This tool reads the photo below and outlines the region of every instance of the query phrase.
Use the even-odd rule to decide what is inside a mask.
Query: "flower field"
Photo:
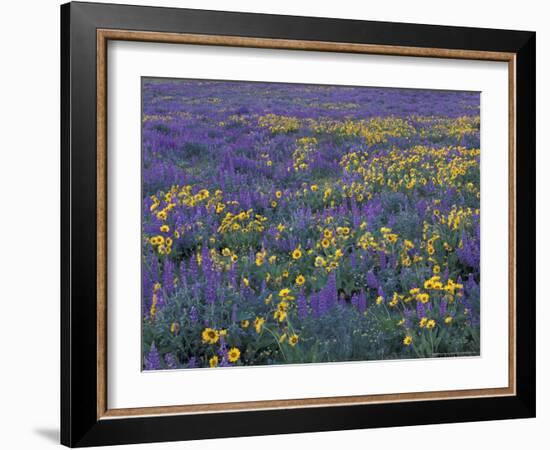
[[[142,345],[144,370],[398,359],[480,354],[480,182],[479,93],[468,92],[194,80],[143,79],[142,129]]]

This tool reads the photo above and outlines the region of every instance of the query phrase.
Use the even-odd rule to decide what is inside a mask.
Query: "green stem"
[[[264,326],[263,328],[269,332],[273,337],[278,346],[285,361],[287,361],[287,358],[279,341],[279,339],[269,328]]]

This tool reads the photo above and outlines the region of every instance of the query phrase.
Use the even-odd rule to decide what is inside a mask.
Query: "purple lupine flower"
[[[217,298],[216,293],[216,288],[217,284],[215,281],[215,275],[211,270],[207,270],[207,275],[205,285],[205,299],[208,304],[212,304],[215,303]]]
[[[193,254],[190,259],[189,261],[188,270],[190,278],[190,280],[193,284],[198,279],[199,269],[197,262],[196,256]]]
[[[194,305],[190,308],[189,317],[191,323],[195,324],[198,322],[199,318],[198,312]]]
[[[157,370],[161,368],[160,360],[160,356],[158,352],[154,342],[153,342],[150,348],[150,350],[147,354],[145,358],[144,365],[144,369],[147,370]]]
[[[202,246],[201,251],[201,267],[203,274],[205,274],[211,271],[211,261],[208,247],[206,243],[205,242]]]
[[[417,317],[420,318],[425,317],[426,315],[426,313],[425,308],[423,303],[419,301],[417,301],[416,306]]]
[[[176,369],[177,367],[177,363],[176,359],[172,353],[167,353],[166,355],[165,353],[164,359],[166,366],[169,369]]]
[[[380,285],[377,290],[377,295],[378,297],[382,297],[384,303],[385,299],[385,295],[382,286]]]
[[[381,269],[385,269],[387,265],[386,253],[384,251],[380,251],[378,252],[379,256],[379,262]]]
[[[447,300],[444,299],[440,301],[439,308],[439,315],[442,317],[446,315],[447,309]]]
[[[189,368],[196,368],[197,366],[197,360],[195,356],[191,356],[188,361],[187,366]]]
[[[317,293],[312,293],[310,297],[310,303],[312,310],[312,312],[315,317],[319,317],[320,315],[319,302],[319,294]]]
[[[218,355],[220,356],[221,363],[220,361],[220,366],[225,367],[229,366],[228,361],[228,353],[227,346],[223,337],[220,337],[220,347],[218,351]],[[226,364],[223,363],[225,362]]]
[[[378,280],[372,269],[367,272],[366,278],[367,286],[373,289],[377,289],[380,285]]]
[[[327,289],[323,289],[323,290],[319,292],[317,299],[318,303],[318,313],[319,315],[323,315],[327,313],[330,307],[330,299],[326,290]]]
[[[298,314],[299,318],[303,320],[307,317],[308,313],[307,308],[307,300],[305,295],[302,291],[298,294],[297,301],[297,306]]]

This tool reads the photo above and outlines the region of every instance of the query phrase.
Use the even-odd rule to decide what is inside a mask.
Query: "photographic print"
[[[142,370],[158,370],[470,356],[480,355],[480,92],[326,85],[183,79],[142,78]]]

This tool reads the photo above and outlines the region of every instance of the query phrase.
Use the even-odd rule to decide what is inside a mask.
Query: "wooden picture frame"
[[[62,204],[61,255],[61,356],[61,442],[69,446],[84,446],[334,430],[452,422],[535,417],[535,33],[529,32],[313,18],[85,3],[76,2],[61,6],[61,143]],[[107,304],[106,300],[107,246],[107,118],[106,114],[107,70],[107,44],[109,40],[134,41],[333,52],[501,61],[509,63],[509,193],[509,382],[507,388],[262,401],[120,409],[110,409],[107,404]]]

